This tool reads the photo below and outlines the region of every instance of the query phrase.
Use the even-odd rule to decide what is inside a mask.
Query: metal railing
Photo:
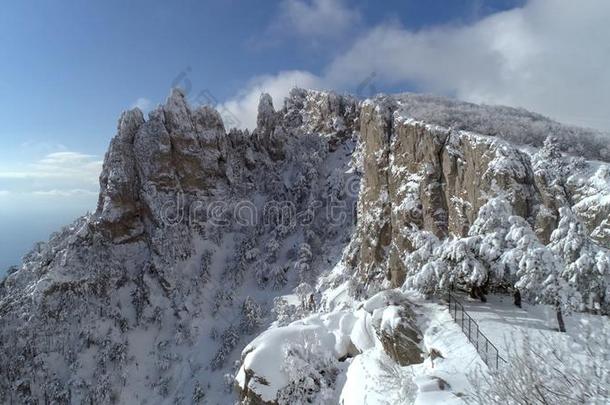
[[[497,348],[481,331],[476,321],[468,314],[463,305],[453,294],[449,293],[448,298],[449,312],[456,323],[460,326],[462,331],[467,337],[470,343],[473,344],[484,363],[491,369],[496,370],[503,365],[507,363],[505,359],[501,357]]]

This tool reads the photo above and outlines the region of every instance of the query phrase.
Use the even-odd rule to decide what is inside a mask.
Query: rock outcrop
[[[502,195],[510,202],[514,214],[527,219],[533,226],[540,240],[547,243],[557,224],[559,207],[571,206],[587,224],[592,238],[605,243],[608,232],[608,204],[604,195],[608,184],[602,168],[593,179],[584,180],[595,166],[576,159],[568,163],[559,150],[551,151],[550,142],[539,151],[528,151],[506,141],[500,136],[491,136],[429,124],[409,118],[399,98],[381,97],[362,104],[360,120],[363,168],[363,177],[358,206],[358,226],[355,241],[351,247],[347,262],[357,269],[365,282],[373,284],[387,278],[393,286],[401,286],[407,272],[401,259],[404,254],[414,250],[404,231],[413,228],[429,231],[441,239],[450,236],[465,237],[482,207],[492,197]]]
[[[420,345],[422,337],[416,322],[414,312],[407,306],[393,308],[391,321],[382,322],[377,332],[380,341],[386,353],[398,364],[402,366],[406,366],[416,364],[423,362],[423,354]]]
[[[173,402],[220,401],[233,389],[225,380],[247,339],[270,322],[274,296],[290,293],[300,283],[314,283],[319,273],[338,260],[354,222],[352,206],[357,196],[346,191],[354,146],[358,104],[354,98],[312,91],[294,90],[283,107],[276,111],[268,94],[260,98],[259,127],[252,132],[226,129],[218,112],[209,106],[190,107],[182,90],[174,89],[165,103],[145,116],[137,108],[122,114],[104,161],[97,210],[38,245],[0,285],[0,363],[12,367],[0,367],[0,403],[54,402],[111,403]],[[326,214],[332,201],[343,202],[342,222],[330,224]]]

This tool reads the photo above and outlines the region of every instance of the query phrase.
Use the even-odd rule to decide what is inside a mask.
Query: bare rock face
[[[359,248],[359,260],[362,272],[372,277],[376,277],[387,268],[387,251],[392,240],[391,203],[389,185],[390,148],[392,103],[377,105],[368,102],[362,108],[360,119],[360,134],[363,147],[363,176],[358,205],[358,213],[359,227],[362,231],[362,242]]]
[[[379,338],[385,352],[397,363],[403,366],[422,363],[424,360],[422,351],[419,346],[421,339],[417,331],[412,322],[405,317],[403,317],[400,323],[390,330],[379,331]]]
[[[390,325],[382,325],[377,331],[378,337],[386,353],[397,363],[402,366],[422,363],[424,359],[420,344],[422,340],[421,333],[415,322],[415,317],[411,309],[405,305],[396,310],[398,321]]]
[[[377,278],[383,269],[389,269],[388,276],[394,286],[400,286],[404,280],[405,271],[399,255],[412,249],[404,235],[404,229],[414,226],[431,232],[441,238],[451,234],[462,236],[466,235],[480,208],[491,195],[505,191],[513,203],[517,214],[527,217],[532,213],[536,198],[532,171],[526,155],[497,139],[437,127],[401,117],[396,104],[383,100],[365,105],[362,109],[360,121],[363,146],[364,175],[359,204],[360,229],[362,238],[359,248],[360,268],[368,277]]]
[[[119,121],[117,134],[111,142],[100,178],[100,195],[96,214],[101,227],[114,242],[126,242],[142,236],[145,228],[164,223],[166,213],[158,200],[170,201],[178,193],[183,193],[186,200],[193,200],[199,193],[214,189],[226,181],[224,162],[226,158],[226,141],[224,125],[218,112],[205,105],[192,111],[187,105],[182,90],[174,89],[165,105],[150,113],[149,119],[145,121],[140,110],[136,109],[123,113]]]
[[[139,216],[138,190],[139,185],[133,145],[136,134],[140,127],[145,122],[140,110],[135,109],[122,114],[119,120],[117,136],[112,140],[108,151],[106,155],[102,172],[100,176],[100,193],[97,211],[100,217],[100,221],[104,223],[112,235],[118,239],[125,238],[127,239],[137,237],[143,233],[143,225]]]
[[[504,192],[512,204],[515,214],[527,218],[533,214],[533,206],[538,202],[530,162],[528,156],[509,144],[496,139],[458,132],[452,132],[442,155],[444,193],[449,210],[448,217],[448,233],[465,236],[476,217],[480,208],[490,196]]]
[[[510,202],[514,214],[527,219],[532,225],[541,241],[546,244],[557,224],[559,207],[571,206],[588,226],[591,237],[607,245],[609,204],[598,195],[608,188],[605,171],[598,171],[594,180],[582,179],[593,168],[582,159],[564,157],[555,142],[547,142],[539,152],[527,152],[497,136],[489,136],[428,124],[409,117],[408,112],[415,111],[412,105],[405,111],[400,98],[381,97],[363,103],[359,119],[362,145],[363,177],[358,206],[358,229],[347,258],[349,264],[358,269],[360,275],[365,282],[371,284],[387,278],[392,286],[402,286],[406,272],[401,256],[413,249],[404,231],[413,228],[429,231],[441,239],[450,236],[465,237],[482,207],[492,197],[502,195]]]

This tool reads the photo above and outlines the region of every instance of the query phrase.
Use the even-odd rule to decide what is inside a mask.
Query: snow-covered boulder
[[[422,335],[417,325],[416,315],[413,309],[413,303],[403,294],[397,290],[387,290],[376,294],[362,304],[362,309],[371,317],[365,317],[375,332],[378,341],[386,353],[397,363],[402,366],[421,363],[423,359],[421,345]]]
[[[423,354],[420,345],[422,338],[421,334],[416,326],[413,313],[403,306],[390,306],[383,311],[378,331],[380,340],[386,353],[401,366],[420,363],[423,361]]]
[[[322,396],[332,397],[338,395],[339,387],[334,374],[347,366],[346,360],[363,355],[375,348],[401,367],[422,362],[420,343],[422,339],[410,301],[397,290],[383,291],[372,297],[354,311],[344,310],[311,316],[283,327],[272,328],[261,334],[243,350],[241,365],[236,378],[241,397],[253,403],[282,403],[293,395],[297,387],[308,386],[318,399]]]
[[[308,379],[307,368],[304,364],[301,370],[293,368],[291,361],[294,354],[306,353],[300,359],[314,366],[317,360],[311,357],[328,357],[338,361],[353,356],[358,353],[350,338],[356,318],[351,311],[340,311],[322,315],[314,315],[286,326],[269,329],[260,335],[244,348],[242,355],[242,363],[237,375],[236,380],[241,393],[241,397],[264,403],[276,403],[281,391],[286,389],[291,383],[298,382],[294,379]],[[322,387],[323,382],[317,381],[317,388],[318,392]],[[316,370],[322,373],[326,370]]]

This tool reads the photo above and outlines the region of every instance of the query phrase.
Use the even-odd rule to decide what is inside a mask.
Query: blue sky
[[[35,240],[45,239],[58,226],[95,207],[99,167],[121,111],[137,105],[146,111],[164,99],[172,85],[190,85],[192,98],[202,90],[210,91],[221,107],[238,116],[241,126],[251,126],[256,101],[261,91],[270,91],[278,106],[283,95],[294,85],[353,92],[369,76],[376,91],[420,91],[449,95],[478,102],[501,103],[526,107],[566,122],[607,129],[610,122],[605,112],[610,104],[610,81],[607,74],[610,50],[607,44],[609,8],[607,1],[567,2],[548,0],[514,1],[454,0],[351,1],[347,0],[219,1],[14,1],[4,2],[0,12],[0,238],[0,269],[16,262]]]

